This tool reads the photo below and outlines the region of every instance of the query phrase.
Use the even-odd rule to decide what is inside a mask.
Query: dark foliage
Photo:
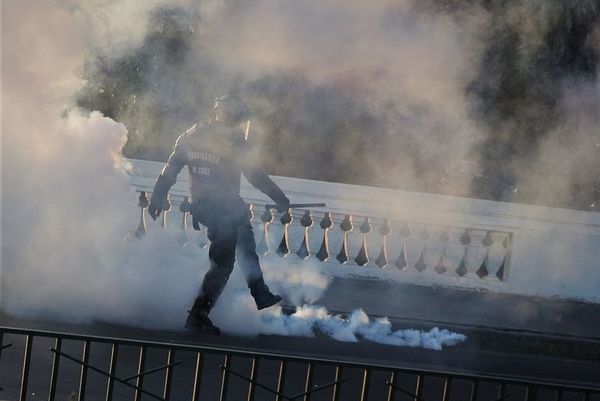
[[[446,190],[442,185],[448,166],[432,155],[423,154],[411,135],[396,132],[392,135],[385,128],[392,121],[404,121],[410,125],[410,115],[398,115],[393,106],[375,113],[364,100],[334,85],[313,86],[299,74],[273,73],[248,82],[222,72],[196,48],[192,53],[193,28],[184,9],[162,8],[155,11],[150,21],[151,30],[144,42],[134,53],[118,58],[97,55],[87,63],[83,73],[87,83],[79,98],[79,105],[85,109],[98,110],[126,125],[130,133],[124,150],[125,156],[165,161],[176,136],[187,126],[208,116],[197,111],[208,110],[220,82],[234,82],[244,93],[264,129],[264,163],[269,173],[322,180],[393,187],[402,185],[391,177],[380,174],[369,161],[377,160],[390,166],[390,171],[401,167],[403,159],[410,158],[423,184],[418,188],[404,186],[400,188],[442,192]],[[536,198],[535,189],[521,186],[515,169],[527,167],[527,162],[536,152],[541,141],[561,124],[562,111],[560,101],[563,82],[595,82],[598,78],[599,46],[591,43],[590,36],[600,31],[600,5],[592,1],[556,2],[544,17],[550,20],[541,40],[532,45],[527,34],[512,16],[515,7],[525,7],[521,1],[430,0],[417,3],[421,9],[458,16],[462,11],[477,4],[493,15],[485,38],[486,47],[477,77],[464,88],[472,104],[472,117],[490,133],[475,151],[481,158],[480,174],[473,174],[473,192],[465,195],[490,199],[545,202]],[[589,144],[594,174],[579,174],[572,184],[572,192],[579,194],[567,204],[555,205],[596,210],[600,194],[600,137]],[[197,69],[188,73],[185,63],[193,56]],[[170,93],[172,88],[162,86],[164,82],[175,82],[174,88],[187,93]],[[600,93],[591,105],[600,107]],[[560,140],[569,141],[569,133],[565,132]],[[200,62],[202,74],[196,73]],[[415,108],[414,113],[428,112]]]

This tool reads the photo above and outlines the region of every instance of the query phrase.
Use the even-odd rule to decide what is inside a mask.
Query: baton
[[[326,203],[291,203],[290,205],[289,203],[289,208],[307,208],[322,207],[326,207]],[[266,204],[265,207],[267,209],[277,209],[278,205],[274,204]]]

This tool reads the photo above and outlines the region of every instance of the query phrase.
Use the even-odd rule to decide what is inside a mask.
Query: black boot
[[[186,328],[197,333],[217,335],[221,333],[219,328],[214,325],[208,316],[211,308],[211,302],[206,300],[202,297],[197,297],[190,311],[187,319],[185,325]]]
[[[261,279],[254,282],[249,285],[251,293],[255,301],[258,310],[260,310],[274,305],[278,303],[282,300],[281,296],[271,293],[268,287],[264,282],[265,281]]]

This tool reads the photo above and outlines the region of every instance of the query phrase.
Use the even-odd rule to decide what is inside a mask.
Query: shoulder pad
[[[188,142],[187,141],[188,138],[196,133],[197,134],[201,132],[202,123],[196,123],[190,127],[178,137],[176,143],[175,142],[175,147],[181,147]]]
[[[201,123],[197,123],[188,128],[185,132],[186,135],[190,135],[194,133],[199,130],[202,126],[202,124]]]

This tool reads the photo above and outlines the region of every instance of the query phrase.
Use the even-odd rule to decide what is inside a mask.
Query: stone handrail
[[[262,255],[287,257],[314,263],[335,276],[357,276],[406,282],[543,296],[556,296],[597,302],[600,289],[600,266],[586,266],[584,260],[595,264],[600,258],[600,216],[596,213],[584,212],[443,196],[281,177],[273,177],[294,202],[327,202],[327,208],[322,210],[290,210],[284,213],[273,213],[263,206],[271,201],[244,181],[240,194],[249,203],[259,251]],[[143,209],[147,203],[147,197],[162,167],[161,163],[133,160],[130,172],[132,186],[139,192],[141,209],[138,234],[146,230]],[[178,228],[186,239],[193,237],[186,216],[189,210],[188,179],[185,171],[171,191],[171,214],[179,213]],[[570,245],[586,254],[576,256],[577,266],[572,267],[570,283],[568,271],[560,271],[562,261],[553,256],[558,246]],[[208,243],[203,229],[197,239],[203,247]],[[161,220],[161,225],[166,228],[167,220]]]
[[[275,254],[284,257],[294,255],[304,260],[313,257],[322,262],[381,268],[393,267],[399,270],[410,269],[422,273],[428,270],[440,274],[453,274],[459,277],[474,275],[482,279],[492,274],[501,282],[505,279],[510,256],[511,233],[441,225],[434,225],[405,221],[393,222],[389,219],[380,217],[343,215],[337,213],[290,209],[283,213],[277,214],[263,204],[249,203],[249,213],[257,235],[257,252],[262,255]],[[188,196],[175,196],[170,196],[159,223],[165,229],[168,213],[180,213],[182,239],[190,239],[188,217],[190,209],[190,200]],[[147,191],[139,191],[140,222],[134,236],[141,238],[147,231],[144,211],[148,204]],[[204,233],[199,240],[203,247],[208,241]]]

